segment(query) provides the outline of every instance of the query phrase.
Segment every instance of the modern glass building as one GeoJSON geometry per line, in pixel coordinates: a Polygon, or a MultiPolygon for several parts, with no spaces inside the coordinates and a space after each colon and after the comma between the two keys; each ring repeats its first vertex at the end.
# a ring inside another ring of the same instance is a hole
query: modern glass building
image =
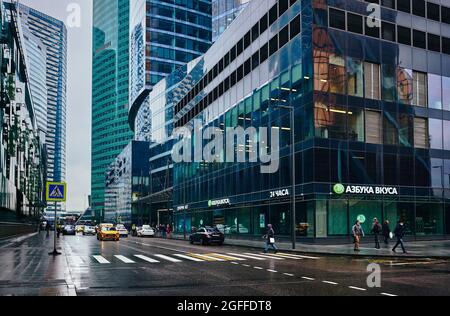
{"type": "MultiPolygon", "coordinates": [[[[45,157],[45,153],[40,140],[36,114],[31,93],[29,66],[24,49],[24,39],[16,6],[8,2],[0,1],[0,59],[2,66],[0,72],[0,120],[2,124],[0,131],[0,222],[18,222],[26,218],[40,218],[44,205],[45,157]]],[[[18,233],[7,230],[6,233],[18,233]]]]}
{"type": "Polygon", "coordinates": [[[93,66],[92,89],[92,128],[91,189],[92,207],[97,223],[101,221],[104,214],[105,176],[109,166],[128,144],[133,135],[128,124],[129,98],[128,90],[129,86],[129,20],[130,0],[94,0],[93,5],[93,66]]]}
{"type": "MultiPolygon", "coordinates": [[[[42,42],[37,44],[30,36],[26,38],[26,42],[25,46],[30,59],[35,58],[38,52],[35,50],[45,49],[46,55],[46,75],[47,97],[47,124],[45,141],[48,157],[47,179],[50,181],[65,181],[66,177],[66,100],[67,64],[67,30],[63,22],[36,10],[23,5],[19,4],[21,27],[25,30],[25,34],[30,33],[42,42]],[[36,47],[42,44],[44,47],[36,47]]],[[[43,96],[42,88],[37,87],[39,78],[35,77],[33,81],[32,93],[38,98],[37,94],[40,94],[39,99],[43,96]]],[[[37,105],[38,121],[40,128],[43,124],[42,110],[43,106],[39,101],[37,105]]],[[[58,203],[58,209],[63,210],[65,209],[64,203],[58,203]]],[[[37,66],[33,61],[30,71],[34,71],[37,66]]],[[[50,211],[54,207],[48,207],[50,211]]]]}
{"type": "MultiPolygon", "coordinates": [[[[174,164],[174,220],[179,233],[204,225],[217,225],[227,234],[247,238],[261,236],[267,224],[272,223],[278,235],[299,238],[328,238],[349,236],[352,226],[357,219],[362,220],[365,231],[370,232],[371,219],[389,220],[393,226],[399,218],[405,221],[410,235],[417,237],[443,235],[450,232],[450,50],[450,6],[438,1],[375,1],[253,0],[244,10],[179,85],[174,113],[174,127],[187,127],[193,130],[195,120],[200,120],[203,128],[212,127],[219,133],[228,128],[256,128],[256,133],[231,147],[215,148],[213,160],[174,164]],[[252,162],[248,159],[252,154],[266,152],[268,147],[273,157],[280,156],[276,173],[261,173],[262,162],[252,162]],[[264,144],[260,127],[278,131],[279,148],[272,149],[274,138],[264,144]],[[244,163],[222,162],[225,155],[235,156],[243,153],[248,157],[244,163]]],[[[210,142],[193,136],[186,141],[205,145],[210,142]]],[[[224,138],[233,144],[236,140],[224,138]]]]}
{"type": "Polygon", "coordinates": [[[130,10],[130,111],[129,116],[130,126],[135,131],[135,140],[150,142],[150,157],[149,161],[151,173],[150,190],[152,194],[135,202],[136,207],[145,208],[151,225],[160,221],[167,223],[168,214],[172,207],[172,170],[173,166],[170,157],[172,145],[171,138],[173,127],[173,90],[178,83],[186,74],[187,69],[184,65],[205,53],[211,45],[211,0],[179,1],[153,1],[139,0],[132,2],[130,10]]]}
{"type": "Polygon", "coordinates": [[[215,42],[219,37],[234,20],[246,6],[251,0],[212,0],[212,32],[213,42],[215,42]]]}

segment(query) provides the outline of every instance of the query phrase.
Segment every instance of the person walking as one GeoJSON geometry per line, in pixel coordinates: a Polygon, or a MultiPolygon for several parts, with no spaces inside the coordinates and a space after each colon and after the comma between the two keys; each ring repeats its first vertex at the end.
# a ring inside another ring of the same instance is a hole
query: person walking
{"type": "Polygon", "coordinates": [[[388,220],[385,220],[383,223],[382,230],[382,234],[384,238],[384,241],[385,245],[389,245],[389,241],[391,237],[390,238],[391,233],[390,224],[388,220]]]}
{"type": "Polygon", "coordinates": [[[374,233],[375,243],[375,248],[377,249],[381,249],[380,242],[380,236],[382,229],[382,228],[377,218],[374,218],[373,222],[372,231],[373,235],[374,233]]]}
{"type": "Polygon", "coordinates": [[[361,238],[365,236],[363,229],[359,220],[358,219],[352,229],[352,233],[354,240],[354,251],[359,253],[360,249],[361,238]]]}
{"type": "Polygon", "coordinates": [[[46,227],[46,237],[49,237],[50,235],[51,226],[49,222],[47,222],[46,227]]]}
{"type": "Polygon", "coordinates": [[[170,239],[171,237],[171,228],[170,224],[167,224],[166,231],[167,235],[167,239],[170,239]]]}
{"type": "Polygon", "coordinates": [[[400,220],[397,225],[394,231],[394,234],[397,240],[397,242],[393,249],[391,250],[395,253],[398,246],[401,246],[402,249],[404,254],[407,254],[407,252],[405,248],[403,239],[405,234],[406,228],[404,224],[403,220],[400,220]]]}
{"type": "Polygon", "coordinates": [[[274,249],[276,255],[277,251],[278,253],[278,248],[275,243],[275,233],[272,224],[269,224],[267,230],[266,234],[264,237],[266,240],[265,245],[265,249],[264,253],[268,253],[269,249],[269,245],[270,246],[274,249]]]}

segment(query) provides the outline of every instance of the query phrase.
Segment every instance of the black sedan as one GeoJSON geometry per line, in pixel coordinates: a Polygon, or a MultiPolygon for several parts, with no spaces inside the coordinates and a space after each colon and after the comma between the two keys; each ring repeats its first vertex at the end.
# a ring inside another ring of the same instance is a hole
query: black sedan
{"type": "Polygon", "coordinates": [[[75,226],[71,225],[65,225],[63,228],[62,232],[64,236],[68,235],[72,235],[74,236],[76,235],[76,231],[75,226]]]}
{"type": "Polygon", "coordinates": [[[207,245],[216,244],[220,246],[224,245],[225,238],[224,234],[217,229],[218,228],[208,227],[202,227],[197,230],[190,235],[190,243],[192,244],[196,243],[200,243],[205,246],[207,245]]]}

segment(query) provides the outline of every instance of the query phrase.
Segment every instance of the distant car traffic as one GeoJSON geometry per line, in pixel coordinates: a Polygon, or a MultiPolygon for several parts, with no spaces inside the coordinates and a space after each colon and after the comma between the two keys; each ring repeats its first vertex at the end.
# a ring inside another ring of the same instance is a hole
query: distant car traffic
{"type": "Polygon", "coordinates": [[[76,225],[75,227],[76,233],[83,233],[84,229],[84,226],[82,225],[76,225]]]}
{"type": "Polygon", "coordinates": [[[75,226],[71,225],[65,225],[62,230],[62,232],[64,236],[68,235],[72,235],[75,236],[76,234],[75,226]]]}
{"type": "Polygon", "coordinates": [[[144,225],[144,226],[138,228],[137,232],[137,236],[140,237],[154,237],[155,235],[155,231],[152,227],[148,225],[144,225]]]}
{"type": "Polygon", "coordinates": [[[128,237],[129,233],[125,226],[122,224],[117,224],[116,227],[116,229],[119,233],[120,237],[128,237]]]}
{"type": "Polygon", "coordinates": [[[208,227],[202,227],[192,233],[189,238],[191,244],[198,243],[200,243],[205,246],[207,245],[216,244],[220,246],[224,245],[225,238],[224,234],[217,229],[218,228],[208,227]]]}
{"type": "Polygon", "coordinates": [[[96,235],[96,232],[95,227],[91,226],[84,226],[83,236],[84,234],[84,236],[89,235],[96,235]]]}
{"type": "Polygon", "coordinates": [[[116,228],[111,224],[112,225],[102,225],[104,224],[100,225],[100,230],[98,234],[97,232],[97,239],[100,241],[109,241],[107,240],[115,241],[119,241],[120,239],[120,235],[116,228]]]}

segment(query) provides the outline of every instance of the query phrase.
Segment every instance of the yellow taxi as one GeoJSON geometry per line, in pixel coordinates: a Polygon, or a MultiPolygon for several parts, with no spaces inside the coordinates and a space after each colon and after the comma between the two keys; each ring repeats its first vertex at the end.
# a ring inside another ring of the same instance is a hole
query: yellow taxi
{"type": "Polygon", "coordinates": [[[116,229],[113,224],[101,224],[99,227],[99,231],[97,234],[97,239],[100,241],[105,241],[109,240],[114,241],[119,241],[120,239],[120,235],[118,231],[116,229]]]}

